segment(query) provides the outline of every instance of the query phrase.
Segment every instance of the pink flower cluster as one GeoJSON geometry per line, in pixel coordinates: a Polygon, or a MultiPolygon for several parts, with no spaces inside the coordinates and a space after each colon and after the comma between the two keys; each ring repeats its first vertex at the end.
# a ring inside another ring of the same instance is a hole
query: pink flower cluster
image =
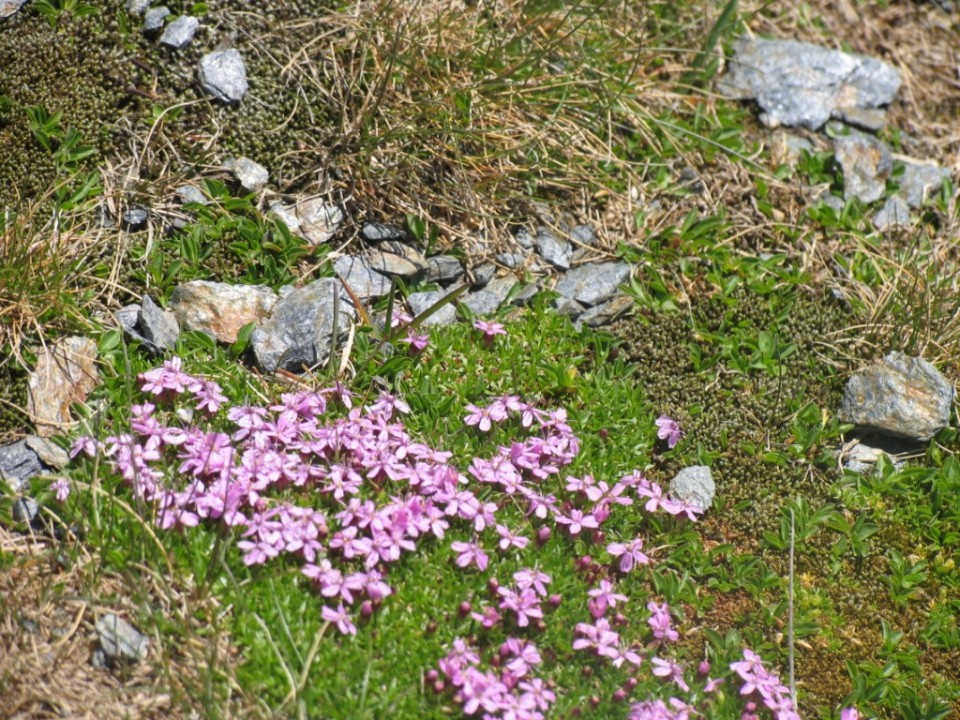
{"type": "Polygon", "coordinates": [[[478,651],[459,638],[454,641],[451,651],[439,661],[440,674],[433,671],[427,675],[438,691],[452,690],[454,699],[466,715],[482,714],[483,720],[543,720],[546,712],[556,700],[555,694],[543,680],[532,675],[533,668],[541,663],[541,655],[534,643],[510,636],[500,647],[495,660],[498,669],[482,667],[478,651]]]}
{"type": "MultiPolygon", "coordinates": [[[[739,694],[751,698],[757,698],[774,713],[775,720],[801,720],[796,710],[790,690],[780,682],[778,675],[765,667],[761,658],[751,650],[744,648],[742,661],[732,663],[730,667],[743,681],[739,694]]],[[[740,720],[759,720],[756,702],[749,700],[746,705],[740,720]]]]}

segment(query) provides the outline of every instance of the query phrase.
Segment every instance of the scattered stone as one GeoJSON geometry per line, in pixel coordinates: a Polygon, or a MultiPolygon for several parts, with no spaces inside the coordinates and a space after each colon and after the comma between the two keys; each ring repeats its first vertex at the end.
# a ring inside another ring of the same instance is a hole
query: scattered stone
{"type": "Polygon", "coordinates": [[[622,261],[584,264],[568,272],[561,277],[554,288],[562,297],[573,299],[585,306],[599,305],[609,299],[630,276],[630,266],[623,262],[622,261]]]}
{"type": "Polygon", "coordinates": [[[539,228],[535,241],[536,247],[538,252],[546,261],[559,270],[564,271],[569,269],[572,251],[572,247],[570,243],[555,236],[546,228],[539,228]]]}
{"type": "Polygon", "coordinates": [[[515,233],[514,238],[520,247],[525,250],[533,250],[536,243],[536,239],[527,228],[521,227],[515,233]]]}
{"type": "Polygon", "coordinates": [[[837,111],[836,116],[846,124],[871,132],[877,132],[883,128],[886,122],[886,111],[877,109],[846,108],[837,111]]]}
{"type": "Polygon", "coordinates": [[[760,119],[768,127],[801,125],[815,131],[829,120],[851,110],[879,108],[892,102],[899,88],[901,80],[896,70],[890,65],[866,56],[825,49],[811,44],[793,41],[769,40],[742,37],[734,43],[734,56],[729,63],[727,73],[718,83],[717,88],[722,94],[735,99],[755,99],[764,111],[760,119]]]}
{"type": "Polygon", "coordinates": [[[9,17],[16,13],[28,0],[0,0],[0,19],[9,17]]]}
{"type": "Polygon", "coordinates": [[[874,214],[872,221],[875,227],[881,231],[896,227],[905,227],[909,225],[911,221],[910,207],[906,200],[898,195],[894,195],[888,198],[881,210],[874,214]]]}
{"type": "Polygon", "coordinates": [[[329,359],[334,331],[334,321],[336,313],[338,345],[345,339],[354,318],[354,310],[339,281],[333,278],[323,278],[301,288],[292,289],[277,302],[270,317],[255,330],[251,337],[251,345],[257,365],[264,371],[272,373],[281,368],[294,373],[325,363],[329,359]],[[339,303],[339,311],[335,313],[335,303],[339,303]]]}
{"type": "Polygon", "coordinates": [[[598,239],[595,230],[589,225],[577,225],[570,231],[570,241],[576,244],[587,247],[595,247],[598,239]]]}
{"type": "Polygon", "coordinates": [[[426,260],[420,251],[410,245],[403,242],[391,240],[381,241],[378,249],[383,252],[390,252],[403,258],[417,267],[419,272],[426,272],[429,266],[426,260]]]}
{"type": "Polygon", "coordinates": [[[11,444],[0,447],[0,480],[5,481],[14,493],[19,493],[26,487],[30,478],[44,470],[43,466],[37,453],[28,446],[24,438],[11,444]]]}
{"type": "Polygon", "coordinates": [[[12,516],[15,522],[32,525],[38,520],[38,516],[40,511],[40,507],[36,500],[27,496],[22,496],[13,503],[12,510],[12,516]]]}
{"type": "Polygon", "coordinates": [[[929,196],[939,191],[944,181],[952,176],[950,170],[933,164],[929,164],[903,159],[904,169],[903,174],[895,179],[900,187],[896,194],[902,196],[911,208],[920,208],[929,196]]]}
{"type": "Polygon", "coordinates": [[[192,281],[180,285],[173,292],[169,305],[181,327],[187,330],[206,332],[220,342],[228,344],[235,342],[240,330],[249,323],[258,323],[269,315],[277,301],[277,294],[268,287],[260,285],[235,285],[205,281],[192,281]]]}
{"type": "Polygon", "coordinates": [[[892,155],[888,147],[883,143],[872,136],[852,131],[850,135],[834,137],[835,156],[843,171],[844,185],[844,199],[848,200],[855,197],[866,203],[874,202],[884,195],[888,178],[893,167],[892,155]]]}
{"type": "Polygon", "coordinates": [[[180,331],[175,314],[168,310],[164,310],[155,304],[149,295],[144,295],[137,321],[137,328],[139,332],[147,342],[148,347],[152,346],[155,353],[173,349],[180,331]]]}
{"type": "Polygon", "coordinates": [[[325,203],[320,197],[298,201],[296,205],[296,212],[299,219],[299,230],[301,235],[313,245],[317,245],[327,242],[335,233],[344,218],[343,212],[338,206],[325,203]]]}
{"type": "Polygon", "coordinates": [[[235,178],[240,184],[243,193],[248,194],[259,192],[269,182],[269,171],[265,167],[246,157],[229,158],[224,164],[224,167],[232,172],[235,178]]]}
{"type": "Polygon", "coordinates": [[[339,257],[334,263],[334,269],[343,282],[362,300],[383,297],[389,293],[391,282],[390,278],[374,270],[363,256],[356,255],[348,255],[339,257]]]}
{"type": "Polygon", "coordinates": [[[473,280],[471,287],[479,289],[486,286],[493,278],[496,272],[496,266],[491,263],[486,263],[472,268],[471,273],[473,280]]]}
{"type": "Polygon", "coordinates": [[[670,481],[670,494],[677,499],[704,510],[711,508],[715,494],[715,485],[710,467],[702,465],[697,465],[684,468],[670,481]]]}
{"type": "Polygon", "coordinates": [[[123,228],[128,231],[133,232],[142,230],[146,227],[149,215],[147,209],[141,206],[132,206],[123,213],[122,220],[123,228]]]}
{"type": "Polygon", "coordinates": [[[36,369],[28,377],[28,412],[35,425],[37,434],[43,437],[65,433],[72,424],[70,412],[71,403],[83,403],[99,381],[99,373],[96,367],[97,345],[92,339],[76,336],[61,339],[40,349],[36,369]]]}
{"type": "Polygon", "coordinates": [[[828,191],[818,197],[815,201],[821,203],[834,210],[838,217],[844,209],[845,205],[844,199],[833,194],[828,191]]]}
{"type": "Polygon", "coordinates": [[[191,43],[199,26],[199,20],[195,17],[186,15],[182,15],[172,22],[167,26],[159,39],[160,43],[175,49],[182,49],[191,43]]]}
{"type": "Polygon", "coordinates": [[[34,452],[46,468],[53,469],[61,469],[67,466],[70,462],[69,454],[52,440],[34,435],[29,435],[23,440],[28,448],[34,452]]]}
{"type": "Polygon", "coordinates": [[[463,296],[462,302],[475,316],[486,316],[492,314],[502,305],[513,286],[517,284],[517,280],[512,276],[494,279],[482,289],[463,296]]]}
{"type": "Polygon", "coordinates": [[[517,252],[513,252],[511,253],[501,253],[496,255],[495,260],[501,265],[509,269],[516,269],[523,266],[528,256],[525,254],[517,252]]]}
{"type": "Polygon", "coordinates": [[[855,424],[862,430],[922,441],[928,440],[940,430],[949,425],[955,394],[954,388],[935,367],[925,360],[898,352],[891,352],[880,362],[853,375],[846,384],[840,411],[841,421],[855,424]]]}
{"type": "Polygon", "coordinates": [[[577,318],[583,314],[586,308],[582,304],[571,298],[560,296],[555,298],[551,302],[551,307],[559,314],[567,317],[573,320],[577,318]]]}
{"type": "Polygon", "coordinates": [[[147,10],[144,16],[143,32],[148,33],[154,32],[160,29],[163,25],[166,17],[170,15],[171,11],[165,6],[159,6],[147,10]]]}
{"type": "Polygon", "coordinates": [[[365,222],[362,227],[360,232],[362,239],[372,242],[391,241],[389,240],[401,241],[406,238],[406,233],[404,230],[391,225],[377,222],[365,222]]]}
{"type": "Polygon", "coordinates": [[[128,13],[136,15],[143,15],[149,7],[151,0],[127,0],[125,7],[128,13]]]}
{"type": "Polygon", "coordinates": [[[544,289],[536,282],[531,282],[523,286],[521,290],[512,297],[511,304],[517,306],[524,306],[528,304],[533,297],[544,289]]]}
{"type": "Polygon", "coordinates": [[[246,70],[240,51],[234,49],[213,52],[203,56],[199,61],[198,78],[202,89],[209,94],[225,103],[238,102],[244,97],[248,89],[246,70]]]}
{"type": "Polygon", "coordinates": [[[866,439],[858,439],[842,448],[840,458],[845,468],[860,474],[864,474],[872,471],[881,457],[885,455],[897,471],[905,466],[907,457],[917,454],[919,444],[899,438],[890,438],[882,436],[873,435],[866,439]]]}
{"type": "Polygon", "coordinates": [[[190,203],[195,203],[201,205],[205,205],[209,204],[209,200],[200,188],[194,185],[186,184],[177,187],[174,191],[175,195],[179,198],[181,202],[185,204],[190,203]]]}
{"type": "MultiPolygon", "coordinates": [[[[418,316],[448,294],[444,291],[434,290],[412,293],[407,298],[407,302],[414,317],[418,316]]],[[[423,326],[441,326],[453,324],[456,319],[456,304],[451,302],[443,306],[423,321],[423,326]]]]}
{"type": "Polygon", "coordinates": [[[578,331],[584,323],[589,327],[594,328],[607,325],[626,315],[634,306],[633,299],[625,295],[618,295],[603,304],[587,309],[577,318],[575,326],[578,331]]]}
{"type": "Polygon", "coordinates": [[[95,626],[98,635],[99,647],[106,667],[114,667],[126,664],[133,664],[141,662],[146,659],[150,642],[148,638],[140,633],[129,623],[113,613],[109,613],[97,620],[95,626]]]}
{"type": "Polygon", "coordinates": [[[771,142],[771,149],[772,161],[775,166],[784,165],[795,166],[802,156],[803,151],[810,153],[816,152],[814,143],[809,139],[783,131],[779,131],[773,134],[771,142]]]}
{"type": "Polygon", "coordinates": [[[427,258],[427,267],[426,278],[427,282],[443,283],[455,281],[463,276],[463,267],[460,260],[453,256],[441,255],[427,258]]]}
{"type": "Polygon", "coordinates": [[[135,332],[135,328],[138,321],[141,308],[140,304],[130,304],[115,311],[114,315],[119,326],[126,331],[131,331],[135,332]]]}
{"type": "Polygon", "coordinates": [[[369,256],[368,261],[369,266],[377,272],[390,276],[397,276],[406,279],[412,279],[420,273],[420,268],[416,265],[400,255],[388,252],[374,252],[369,256]]]}

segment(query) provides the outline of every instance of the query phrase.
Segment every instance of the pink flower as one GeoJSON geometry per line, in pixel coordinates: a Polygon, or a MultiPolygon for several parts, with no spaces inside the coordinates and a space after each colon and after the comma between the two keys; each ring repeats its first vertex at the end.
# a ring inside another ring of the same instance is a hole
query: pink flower
{"type": "Polygon", "coordinates": [[[51,484],[50,489],[56,492],[56,502],[63,503],[68,498],[71,492],[71,486],[69,480],[65,478],[60,478],[51,484]]]}
{"type": "Polygon", "coordinates": [[[499,546],[502,551],[506,551],[511,547],[515,547],[518,549],[523,549],[529,544],[529,539],[524,536],[515,534],[510,528],[502,524],[497,524],[496,529],[500,537],[499,546]]]}
{"type": "Polygon", "coordinates": [[[859,720],[860,716],[858,711],[854,708],[851,707],[842,709],[840,715],[840,720],[859,720]]]}
{"type": "Polygon", "coordinates": [[[611,556],[620,558],[620,570],[625,573],[630,572],[635,566],[642,565],[646,565],[650,563],[650,559],[646,554],[642,552],[643,542],[643,538],[637,538],[627,543],[612,543],[607,546],[607,551],[611,556]]]}
{"type": "Polygon", "coordinates": [[[583,529],[597,529],[599,524],[596,518],[593,514],[586,514],[575,508],[570,511],[569,517],[562,515],[557,515],[556,522],[559,524],[566,525],[570,534],[575,535],[579,534],[583,529]]]}
{"type": "Polygon", "coordinates": [[[662,414],[655,422],[658,428],[657,437],[662,440],[666,440],[669,448],[674,448],[678,443],[684,434],[676,420],[662,414]]]}
{"type": "Polygon", "coordinates": [[[660,640],[675,642],[679,639],[679,633],[671,627],[672,621],[667,603],[658,606],[654,601],[650,601],[647,605],[652,614],[648,619],[648,623],[653,630],[654,637],[660,640]]]}
{"type": "Polygon", "coordinates": [[[456,561],[457,567],[466,568],[472,564],[476,565],[479,570],[484,571],[488,565],[488,557],[477,542],[471,543],[455,541],[451,543],[451,547],[458,555],[456,561]]]}
{"type": "Polygon", "coordinates": [[[503,335],[507,334],[503,325],[499,323],[490,321],[477,320],[473,324],[474,328],[480,330],[483,334],[483,340],[485,344],[491,344],[496,335],[503,335]]]}
{"type": "Polygon", "coordinates": [[[351,621],[342,603],[334,610],[327,606],[323,606],[321,613],[322,618],[329,622],[335,623],[339,631],[343,634],[347,634],[356,635],[357,631],[356,627],[351,621]]]}

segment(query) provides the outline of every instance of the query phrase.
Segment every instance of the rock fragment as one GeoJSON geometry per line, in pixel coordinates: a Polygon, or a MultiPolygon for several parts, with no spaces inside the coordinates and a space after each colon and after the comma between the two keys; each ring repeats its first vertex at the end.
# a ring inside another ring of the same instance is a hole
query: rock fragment
{"type": "Polygon", "coordinates": [[[170,15],[171,11],[165,6],[159,6],[147,10],[144,16],[143,33],[151,33],[160,29],[163,25],[166,17],[170,15]]]}
{"type": "Polygon", "coordinates": [[[464,271],[461,261],[456,257],[445,255],[441,255],[426,258],[427,266],[426,279],[428,282],[445,283],[452,282],[462,277],[464,271]]]}
{"type": "Polygon", "coordinates": [[[883,143],[872,136],[853,131],[850,135],[834,137],[834,143],[836,158],[843,171],[844,187],[844,199],[848,200],[855,197],[866,203],[874,202],[884,195],[886,188],[886,182],[893,167],[893,160],[889,148],[883,143]]]}
{"type": "Polygon", "coordinates": [[[163,309],[156,305],[149,295],[144,295],[138,316],[136,327],[154,354],[158,354],[173,348],[179,335],[179,325],[175,315],[172,311],[163,309]]]}
{"type": "Polygon", "coordinates": [[[509,276],[501,278],[495,278],[482,289],[463,296],[462,304],[466,306],[475,316],[486,316],[492,314],[502,305],[513,286],[517,284],[516,278],[509,276]]]}
{"type": "Polygon", "coordinates": [[[558,238],[545,228],[540,228],[537,233],[535,243],[538,252],[546,261],[559,270],[564,271],[570,268],[570,264],[572,252],[572,246],[568,241],[558,238]]]}
{"type": "Polygon", "coordinates": [[[628,264],[618,261],[614,262],[591,263],[582,265],[569,271],[560,278],[554,289],[564,297],[575,300],[584,306],[593,306],[603,303],[616,293],[620,285],[626,282],[630,275],[630,268],[628,264]]]}
{"type": "Polygon", "coordinates": [[[358,255],[345,255],[337,259],[334,263],[334,269],[341,280],[362,300],[382,297],[388,294],[391,284],[389,277],[378,272],[371,267],[367,259],[358,255]]]}
{"type": "Polygon", "coordinates": [[[72,424],[70,409],[71,404],[84,402],[89,394],[99,382],[99,373],[96,367],[97,345],[92,339],[76,336],[61,339],[42,348],[38,354],[37,366],[28,379],[28,412],[36,427],[37,434],[44,437],[67,432],[72,424]]]}
{"type": "Polygon", "coordinates": [[[0,0],[0,19],[6,18],[16,13],[28,0],[0,0]]]}
{"type": "MultiPolygon", "coordinates": [[[[448,292],[437,290],[412,293],[406,298],[411,311],[415,317],[424,312],[445,296],[448,292]]],[[[456,303],[447,303],[423,321],[423,326],[441,326],[453,324],[456,319],[456,303]]]]}
{"type": "Polygon", "coordinates": [[[223,165],[231,171],[236,179],[240,184],[242,192],[246,194],[252,194],[260,191],[269,181],[269,171],[262,165],[246,157],[229,158],[223,165]]]}
{"type": "Polygon", "coordinates": [[[5,481],[14,493],[21,492],[27,485],[28,479],[43,471],[44,467],[37,453],[28,446],[24,438],[11,444],[0,447],[0,481],[5,481]]]}
{"type": "Polygon", "coordinates": [[[704,510],[711,508],[715,495],[715,485],[710,467],[702,465],[685,467],[670,481],[670,494],[677,499],[704,510]]]}
{"type": "Polygon", "coordinates": [[[235,342],[240,330],[249,323],[258,323],[269,315],[278,299],[276,293],[268,287],[260,285],[235,285],[206,281],[193,281],[179,285],[174,291],[169,305],[183,329],[206,332],[220,342],[228,344],[235,342]]]}
{"type": "Polygon", "coordinates": [[[186,15],[182,15],[168,25],[164,30],[159,39],[160,43],[175,49],[182,49],[191,43],[199,26],[199,20],[195,17],[186,15]]]}
{"type": "Polygon", "coordinates": [[[923,359],[898,352],[891,352],[880,362],[853,375],[846,384],[839,415],[843,422],[853,423],[861,430],[921,441],[926,441],[949,424],[955,396],[954,388],[935,367],[923,359]]]}
{"type": "Polygon", "coordinates": [[[896,227],[906,227],[910,225],[911,221],[910,207],[906,200],[898,195],[894,195],[889,197],[882,208],[873,215],[872,220],[875,227],[881,231],[896,227]]]}
{"type": "Polygon", "coordinates": [[[148,638],[140,633],[129,623],[113,613],[108,613],[96,621],[95,626],[98,636],[100,657],[94,657],[94,665],[101,664],[105,667],[113,667],[129,664],[136,664],[146,659],[150,642],[148,638]]]}
{"type": "Polygon", "coordinates": [[[205,55],[199,60],[198,77],[202,90],[221,101],[227,103],[240,102],[248,90],[248,83],[245,65],[240,52],[236,49],[229,49],[213,52],[205,55]]]}
{"type": "Polygon", "coordinates": [[[406,233],[404,230],[388,224],[377,222],[365,222],[362,227],[360,232],[362,239],[372,242],[393,241],[403,241],[406,237],[406,233]]]}
{"type": "Polygon", "coordinates": [[[296,205],[296,211],[299,222],[299,234],[315,246],[326,242],[333,237],[344,218],[343,212],[338,206],[327,203],[319,198],[311,198],[298,201],[296,205]]]}

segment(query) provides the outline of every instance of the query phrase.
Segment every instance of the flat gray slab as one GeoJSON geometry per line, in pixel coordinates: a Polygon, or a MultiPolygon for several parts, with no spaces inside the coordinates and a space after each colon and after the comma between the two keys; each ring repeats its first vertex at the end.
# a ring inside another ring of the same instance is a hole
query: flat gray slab
{"type": "Polygon", "coordinates": [[[391,284],[390,278],[372,268],[366,258],[358,255],[348,255],[339,257],[334,263],[334,268],[337,274],[352,291],[362,300],[382,297],[388,294],[391,284]]]}
{"type": "Polygon", "coordinates": [[[588,307],[600,304],[607,300],[618,290],[619,286],[627,281],[630,275],[630,266],[623,262],[587,263],[571,270],[561,277],[553,289],[564,297],[575,300],[588,307]]]}

